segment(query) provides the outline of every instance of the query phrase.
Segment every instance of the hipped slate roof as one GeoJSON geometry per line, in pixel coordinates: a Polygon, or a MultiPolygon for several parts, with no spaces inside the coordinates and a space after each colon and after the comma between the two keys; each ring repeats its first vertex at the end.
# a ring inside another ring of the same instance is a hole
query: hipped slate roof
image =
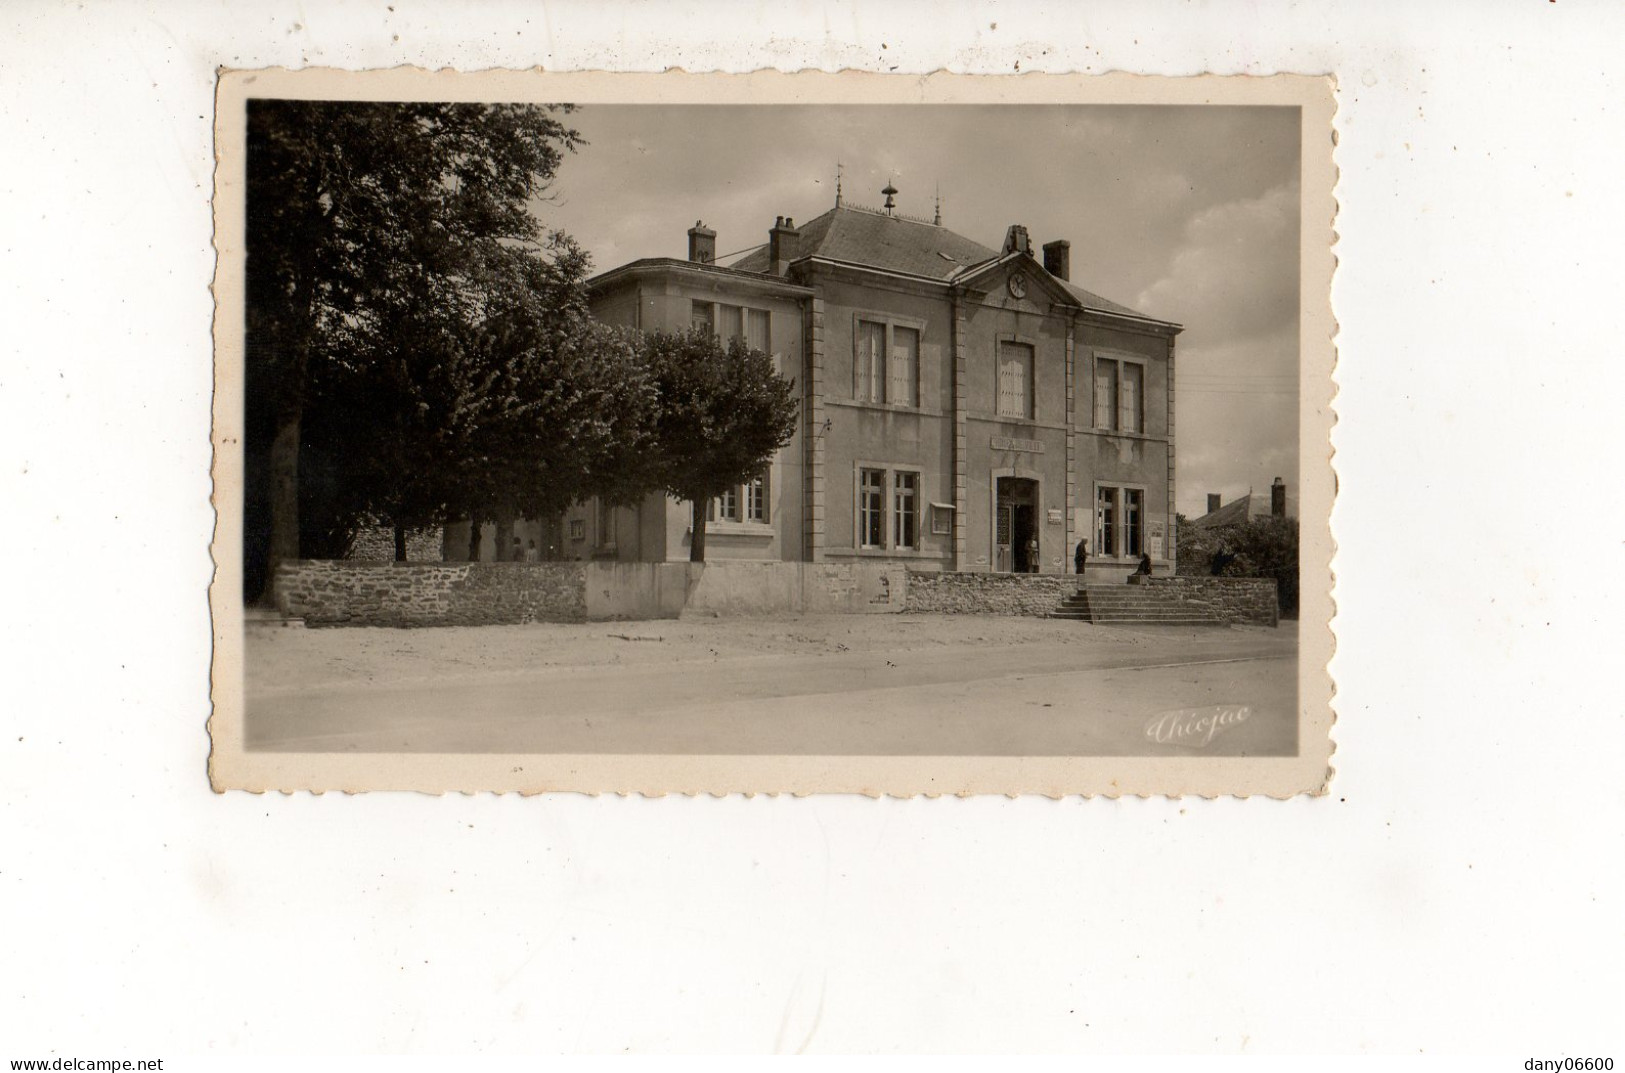
{"type": "MultiPolygon", "coordinates": [[[[838,206],[800,226],[795,259],[814,257],[950,283],[969,269],[998,258],[1001,253],[940,226],[851,206],[838,206]]],[[[1087,309],[1148,320],[1156,319],[1067,282],[1056,280],[1087,309]]],[[[743,255],[730,266],[737,270],[760,273],[772,271],[766,243],[743,255]]]]}

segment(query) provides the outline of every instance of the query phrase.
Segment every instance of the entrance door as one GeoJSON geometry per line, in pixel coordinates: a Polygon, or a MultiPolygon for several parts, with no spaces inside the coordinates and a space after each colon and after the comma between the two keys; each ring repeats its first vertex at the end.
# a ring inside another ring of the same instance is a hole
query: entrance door
{"type": "Polygon", "coordinates": [[[1001,572],[1027,572],[1035,569],[1042,556],[1041,548],[1038,561],[1029,555],[1028,543],[1037,536],[1038,497],[1036,481],[1028,478],[998,477],[996,484],[994,569],[1001,572]]]}
{"type": "Polygon", "coordinates": [[[1022,573],[1037,572],[1037,557],[1031,554],[1029,543],[1035,535],[1034,516],[1034,507],[1030,504],[1018,504],[1013,507],[1014,524],[1013,529],[1015,556],[1015,571],[1022,573]]]}

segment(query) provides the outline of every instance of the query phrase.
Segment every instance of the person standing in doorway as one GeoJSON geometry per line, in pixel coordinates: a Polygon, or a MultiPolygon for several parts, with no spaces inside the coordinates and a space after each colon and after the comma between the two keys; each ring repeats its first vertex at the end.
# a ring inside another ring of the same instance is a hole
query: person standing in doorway
{"type": "Polygon", "coordinates": [[[1077,575],[1081,576],[1085,574],[1085,569],[1088,549],[1086,539],[1080,539],[1076,546],[1074,554],[1075,571],[1077,575]]]}
{"type": "Polygon", "coordinates": [[[1026,545],[1027,567],[1029,573],[1039,573],[1039,544],[1036,536],[1031,536],[1026,545]]]}

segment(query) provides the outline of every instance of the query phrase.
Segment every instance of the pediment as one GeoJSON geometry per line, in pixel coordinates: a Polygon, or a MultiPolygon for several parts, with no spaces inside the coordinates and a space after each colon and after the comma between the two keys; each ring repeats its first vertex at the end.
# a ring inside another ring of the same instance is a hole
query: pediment
{"type": "Polygon", "coordinates": [[[954,284],[982,297],[986,302],[1046,315],[1058,306],[1069,309],[1082,308],[1079,302],[1029,254],[1014,252],[973,268],[953,280],[954,284]]]}

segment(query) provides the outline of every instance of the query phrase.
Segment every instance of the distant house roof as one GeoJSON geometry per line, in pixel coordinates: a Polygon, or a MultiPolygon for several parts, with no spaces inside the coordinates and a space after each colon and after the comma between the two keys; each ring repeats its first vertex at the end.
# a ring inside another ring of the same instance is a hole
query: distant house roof
{"type": "Polygon", "coordinates": [[[1263,498],[1264,514],[1269,514],[1269,505],[1267,497],[1257,497],[1249,493],[1211,512],[1188,522],[1189,526],[1197,528],[1218,528],[1245,523],[1252,517],[1252,501],[1256,498],[1263,498]]]}
{"type": "MultiPolygon", "coordinates": [[[[937,225],[867,209],[842,205],[800,225],[795,260],[812,257],[949,283],[974,268],[999,259],[1000,252],[937,225]]],[[[1159,323],[1165,323],[1067,282],[1057,281],[1087,309],[1159,323]]],[[[729,266],[741,272],[770,273],[768,246],[764,244],[744,254],[729,266]]]]}
{"type": "MultiPolygon", "coordinates": [[[[1270,517],[1272,513],[1270,492],[1260,493],[1249,493],[1221,506],[1216,510],[1194,519],[1190,519],[1186,524],[1196,528],[1211,529],[1243,524],[1253,519],[1270,517]]],[[[1295,496],[1289,491],[1286,512],[1287,517],[1295,517],[1295,496]]]]}

